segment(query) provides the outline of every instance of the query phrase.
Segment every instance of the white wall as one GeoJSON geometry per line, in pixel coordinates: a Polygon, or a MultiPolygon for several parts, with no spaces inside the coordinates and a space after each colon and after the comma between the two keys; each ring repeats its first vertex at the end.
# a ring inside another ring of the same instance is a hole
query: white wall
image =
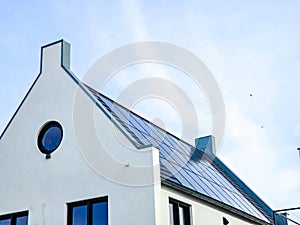
{"type": "MultiPolygon", "coordinates": [[[[73,123],[74,109],[74,97],[79,87],[61,67],[61,42],[43,49],[43,72],[19,111],[1,139],[0,144],[0,215],[29,209],[29,225],[41,225],[66,224],[67,207],[65,203],[95,197],[108,196],[109,208],[109,225],[156,225],[157,194],[161,184],[136,187],[124,185],[107,179],[94,168],[93,163],[104,163],[101,159],[101,151],[106,150],[97,142],[99,141],[94,134],[85,131],[85,118],[74,128],[73,123]],[[64,134],[62,142],[58,149],[53,153],[51,159],[47,159],[38,149],[36,141],[40,128],[49,120],[59,121],[63,127],[64,134]],[[92,152],[96,152],[92,164],[85,159],[86,156],[90,157],[92,152]],[[81,144],[88,146],[88,151],[82,152],[81,144]],[[76,135],[81,133],[80,144],[76,140],[76,135]],[[82,131],[75,130],[83,127],[82,131]]],[[[120,145],[111,139],[118,130],[111,130],[111,122],[105,117],[103,113],[95,109],[95,124],[98,137],[103,130],[105,135],[105,146],[111,146],[112,152],[120,161],[116,168],[111,168],[112,178],[124,177],[129,179],[137,185],[140,177],[134,177],[130,176],[134,170],[133,165],[149,165],[158,164],[158,150],[151,148],[141,153],[134,150],[128,151],[124,145],[120,145]],[[124,166],[124,162],[130,162],[130,167],[124,166]]],[[[86,109],[91,108],[95,104],[85,95],[81,96],[86,99],[75,113],[84,113],[86,109]]],[[[159,171],[147,170],[147,176],[152,180],[158,177],[159,171]]],[[[130,141],[122,140],[126,145],[130,145],[130,141]]],[[[125,178],[121,183],[127,182],[125,178]]],[[[83,93],[80,88],[78,93],[83,93]]]]}
{"type": "Polygon", "coordinates": [[[229,214],[221,211],[208,205],[192,196],[189,196],[167,186],[162,185],[161,192],[161,219],[160,224],[170,224],[169,203],[169,199],[170,197],[185,203],[191,205],[192,225],[223,225],[223,216],[230,222],[229,225],[247,225],[252,224],[229,214]]]}

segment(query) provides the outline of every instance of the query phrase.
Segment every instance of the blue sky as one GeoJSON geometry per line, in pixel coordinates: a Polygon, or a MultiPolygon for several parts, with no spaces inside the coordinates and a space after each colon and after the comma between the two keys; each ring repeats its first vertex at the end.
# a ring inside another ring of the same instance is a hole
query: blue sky
{"type": "MultiPolygon", "coordinates": [[[[300,167],[297,149],[300,145],[300,108],[299,104],[300,94],[299,86],[300,80],[300,13],[300,1],[159,1],[116,1],[112,4],[107,1],[52,1],[2,1],[0,12],[0,65],[1,69],[0,98],[1,107],[0,122],[0,129],[3,130],[39,72],[40,48],[41,46],[63,38],[72,44],[71,69],[80,79],[89,67],[102,55],[117,47],[136,41],[152,40],[163,41],[179,45],[193,52],[208,66],[218,83],[223,94],[226,110],[226,135],[218,154],[253,190],[275,209],[300,206],[300,167]]],[[[203,102],[203,95],[200,91],[198,100],[196,93],[190,95],[195,99],[200,123],[200,135],[209,134],[210,124],[209,111],[203,102]]],[[[143,104],[136,108],[143,113],[143,104]]]]}

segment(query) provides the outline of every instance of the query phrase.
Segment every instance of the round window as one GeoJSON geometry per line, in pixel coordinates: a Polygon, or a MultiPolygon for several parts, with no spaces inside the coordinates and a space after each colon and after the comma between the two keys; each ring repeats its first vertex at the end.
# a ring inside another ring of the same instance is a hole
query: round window
{"type": "Polygon", "coordinates": [[[51,122],[46,123],[41,130],[38,136],[38,140],[37,140],[40,151],[45,154],[50,154],[57,149],[61,142],[62,141],[63,133],[62,127],[59,123],[55,121],[51,121],[51,122]]]}

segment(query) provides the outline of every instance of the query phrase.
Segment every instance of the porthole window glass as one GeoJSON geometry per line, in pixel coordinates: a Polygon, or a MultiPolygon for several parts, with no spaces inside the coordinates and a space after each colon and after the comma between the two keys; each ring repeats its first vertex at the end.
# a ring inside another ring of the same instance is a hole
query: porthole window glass
{"type": "Polygon", "coordinates": [[[38,146],[41,152],[45,154],[50,154],[57,149],[60,144],[62,140],[63,134],[62,126],[57,122],[56,121],[52,121],[47,123],[46,123],[42,128],[38,136],[38,146]]]}

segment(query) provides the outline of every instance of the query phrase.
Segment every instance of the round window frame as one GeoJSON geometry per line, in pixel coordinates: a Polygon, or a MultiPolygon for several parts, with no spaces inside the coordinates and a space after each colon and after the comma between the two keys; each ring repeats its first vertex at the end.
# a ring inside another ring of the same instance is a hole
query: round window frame
{"type": "Polygon", "coordinates": [[[48,121],[42,126],[38,134],[37,139],[37,145],[40,152],[44,154],[49,155],[53,153],[53,152],[57,150],[57,149],[60,145],[63,139],[63,128],[61,124],[59,122],[55,121],[48,121]],[[44,146],[43,141],[42,141],[45,135],[50,128],[53,128],[51,127],[55,127],[59,128],[59,129],[61,133],[61,137],[59,141],[59,142],[56,147],[50,150],[46,149],[44,146]]]}

